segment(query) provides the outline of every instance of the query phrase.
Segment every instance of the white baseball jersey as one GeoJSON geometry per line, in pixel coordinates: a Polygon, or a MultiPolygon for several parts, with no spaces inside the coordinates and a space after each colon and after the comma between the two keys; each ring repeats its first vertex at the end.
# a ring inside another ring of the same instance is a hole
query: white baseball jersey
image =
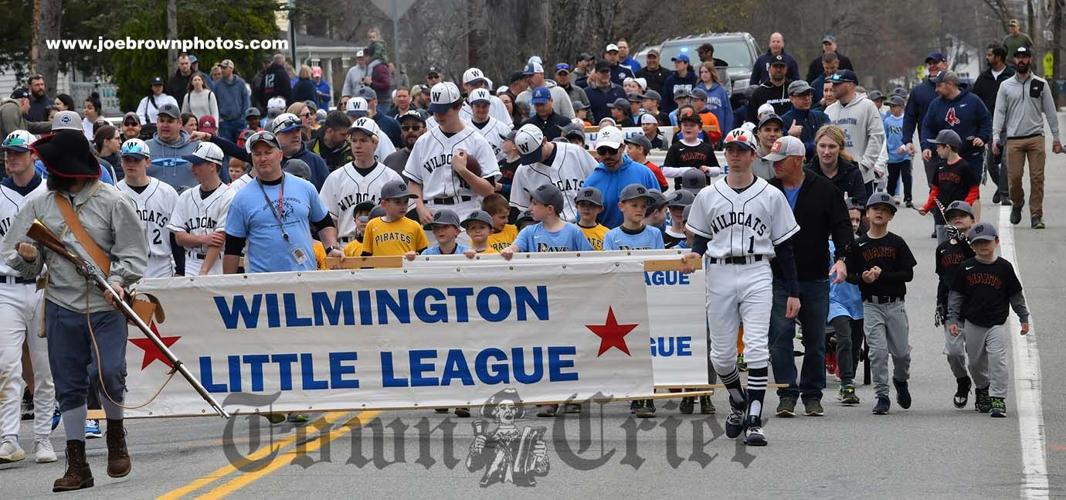
{"type": "MultiPolygon", "coordinates": [[[[509,129],[513,128],[514,124],[512,118],[507,110],[506,105],[495,95],[491,95],[491,99],[489,115],[503,124],[509,129]]],[[[460,118],[469,121],[472,117],[472,110],[469,103],[464,102],[460,112],[460,118]]]]}
{"type": "Polygon", "coordinates": [[[237,179],[232,181],[229,185],[230,189],[235,193],[238,192],[253,181],[256,179],[248,173],[247,173],[237,179]]]}
{"type": "Polygon", "coordinates": [[[568,143],[554,142],[555,152],[550,166],[539,162],[529,165],[520,165],[517,169],[512,182],[510,204],[521,210],[529,209],[531,194],[542,184],[553,184],[563,192],[564,205],[561,217],[565,220],[573,222],[579,218],[574,200],[583,185],[584,181],[597,165],[596,161],[582,147],[568,143]]]}
{"type": "Polygon", "coordinates": [[[380,162],[397,150],[388,136],[380,131],[380,128],[377,133],[378,143],[375,153],[375,160],[380,162]]]}
{"type": "MultiPolygon", "coordinates": [[[[18,212],[31,200],[47,192],[46,182],[38,177],[35,179],[39,184],[24,196],[17,191],[14,184],[10,178],[5,178],[0,184],[0,241],[4,238],[18,212]]],[[[0,261],[0,274],[11,276],[16,276],[20,274],[0,261]]]]}
{"type": "MultiPolygon", "coordinates": [[[[229,186],[222,184],[206,198],[202,197],[200,186],[184,191],[179,197],[177,205],[172,215],[170,229],[176,232],[185,232],[195,235],[202,235],[214,232],[224,232],[226,218],[230,203],[237,192],[229,186]]],[[[185,276],[198,276],[208,249],[205,245],[197,247],[185,247],[185,276]]],[[[222,259],[221,254],[207,274],[222,274],[222,259]]]]}
{"type": "Polygon", "coordinates": [[[357,204],[367,201],[378,203],[382,186],[389,182],[404,180],[400,175],[379,161],[367,175],[361,175],[351,161],[328,175],[319,194],[322,201],[336,222],[338,233],[338,239],[345,243],[349,242],[356,234],[356,225],[354,218],[354,208],[357,204]]]}
{"type": "Polygon", "coordinates": [[[140,192],[129,186],[124,178],[115,186],[135,203],[137,213],[142,223],[148,247],[148,265],[143,277],[150,278],[172,277],[174,273],[170,236],[169,222],[179,197],[175,189],[168,184],[150,177],[148,185],[140,192]]]}
{"type": "Polygon", "coordinates": [[[481,198],[458,176],[454,174],[451,165],[453,154],[459,150],[465,150],[467,154],[477,159],[482,171],[482,177],[492,181],[501,175],[491,146],[475,128],[465,125],[464,129],[448,138],[438,127],[430,129],[417,140],[409,157],[403,173],[404,177],[421,185],[423,190],[423,198],[432,211],[434,207],[452,209],[462,219],[474,210],[480,209],[481,198]]]}
{"type": "Polygon", "coordinates": [[[729,186],[724,177],[699,192],[691,208],[687,227],[695,233],[709,239],[706,256],[717,258],[757,255],[774,257],[774,245],[781,244],[800,230],[793,213],[783,193],[763,179],[756,177],[753,184],[739,193],[729,186]]]}
{"type": "Polygon", "coordinates": [[[511,132],[511,128],[505,125],[501,122],[490,115],[487,122],[480,127],[468,120],[463,121],[468,126],[478,130],[490,145],[496,157],[497,162],[505,160],[505,155],[502,150],[502,144],[505,137],[511,132]]]}

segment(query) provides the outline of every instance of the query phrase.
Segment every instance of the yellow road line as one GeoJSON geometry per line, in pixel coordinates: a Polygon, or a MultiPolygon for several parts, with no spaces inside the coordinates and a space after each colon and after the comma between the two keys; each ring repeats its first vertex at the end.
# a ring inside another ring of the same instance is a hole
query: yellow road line
{"type": "MultiPolygon", "coordinates": [[[[200,477],[184,486],[177,488],[157,498],[161,500],[176,500],[235,472],[241,468],[254,461],[261,459],[274,452],[290,445],[297,439],[298,434],[294,432],[293,434],[278,441],[271,447],[263,447],[236,463],[228,464],[200,477]]],[[[343,411],[327,412],[327,413],[306,425],[310,426],[322,421],[332,424],[349,413],[343,411]]]]}
{"type": "Polygon", "coordinates": [[[301,453],[309,453],[315,451],[323,445],[347,434],[356,426],[360,426],[378,416],[381,411],[364,411],[359,413],[345,424],[325,434],[320,434],[317,438],[295,447],[275,457],[268,465],[257,471],[243,474],[201,495],[197,499],[209,499],[222,498],[235,492],[240,489],[249,485],[281,468],[290,464],[301,453]]]}

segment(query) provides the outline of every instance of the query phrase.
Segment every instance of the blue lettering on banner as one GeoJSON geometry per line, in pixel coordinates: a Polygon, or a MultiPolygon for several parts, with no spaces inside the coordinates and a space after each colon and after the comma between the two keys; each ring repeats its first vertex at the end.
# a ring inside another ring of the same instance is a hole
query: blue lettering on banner
{"type": "Polygon", "coordinates": [[[692,337],[688,336],[682,336],[678,337],[653,337],[650,340],[652,357],[688,357],[692,356],[692,350],[691,345],[692,341],[692,337]]]}
{"type": "MultiPolygon", "coordinates": [[[[300,297],[294,293],[262,293],[212,297],[221,321],[227,330],[244,329],[258,329],[260,316],[265,312],[267,328],[295,328],[302,327],[409,324],[415,321],[426,324],[443,323],[465,323],[481,319],[488,322],[523,321],[534,320],[547,322],[550,318],[547,286],[540,285],[534,287],[518,286],[511,288],[492,286],[479,289],[468,287],[439,289],[435,288],[386,290],[371,290],[324,292],[310,292],[310,310],[301,310],[300,297]]],[[[676,273],[671,276],[651,278],[665,284],[687,284],[689,277],[676,273]]]]}
{"type": "Polygon", "coordinates": [[[654,272],[644,272],[645,278],[646,286],[669,286],[686,285],[690,284],[690,277],[686,274],[676,271],[654,271],[654,272]]]}
{"type": "MultiPolygon", "coordinates": [[[[461,349],[415,349],[404,352],[380,352],[381,387],[445,387],[454,385],[471,386],[477,384],[492,385],[516,383],[529,384],[579,381],[575,362],[576,346],[553,346],[514,347],[507,350],[491,347],[473,352],[465,352],[461,349]]],[[[358,353],[350,352],[306,353],[246,354],[225,356],[225,374],[216,373],[212,356],[199,357],[200,379],[205,388],[211,393],[240,392],[243,385],[252,392],[341,389],[359,389],[361,385],[357,375],[358,353]],[[316,378],[316,361],[328,356],[328,375],[321,379],[316,378]]]]}

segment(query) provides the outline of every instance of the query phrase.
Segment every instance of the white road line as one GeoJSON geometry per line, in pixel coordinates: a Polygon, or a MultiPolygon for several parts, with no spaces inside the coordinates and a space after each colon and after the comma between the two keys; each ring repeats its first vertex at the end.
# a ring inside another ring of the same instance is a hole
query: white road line
{"type": "MultiPolygon", "coordinates": [[[[1016,315],[1010,314],[1009,318],[1013,356],[1014,379],[1023,470],[1023,480],[1020,492],[1022,499],[1049,498],[1049,484],[1047,475],[1045,434],[1042,407],[1040,362],[1037,344],[1036,330],[1030,318],[1030,333],[1025,336],[1020,336],[1020,325],[1016,315]]],[[[999,231],[1001,256],[1013,264],[1021,279],[1014,242],[1013,226],[1009,221],[1010,207],[1000,207],[999,231]]]]}

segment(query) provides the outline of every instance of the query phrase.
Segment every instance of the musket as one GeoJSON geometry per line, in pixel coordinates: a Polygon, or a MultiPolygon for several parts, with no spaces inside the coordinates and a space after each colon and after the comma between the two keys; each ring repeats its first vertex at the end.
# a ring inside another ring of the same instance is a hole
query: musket
{"type": "Polygon", "coordinates": [[[27,236],[73,264],[79,274],[91,280],[104,294],[112,297],[116,308],[148,338],[171,364],[172,370],[180,373],[204,400],[223,418],[229,418],[229,415],[214,398],[188,370],[180,359],[153,333],[148,325],[136,314],[128,301],[133,299],[127,294],[126,299],[122,299],[99,269],[92,263],[71,252],[52,231],[39,220],[35,220],[28,231],[27,236]]]}

